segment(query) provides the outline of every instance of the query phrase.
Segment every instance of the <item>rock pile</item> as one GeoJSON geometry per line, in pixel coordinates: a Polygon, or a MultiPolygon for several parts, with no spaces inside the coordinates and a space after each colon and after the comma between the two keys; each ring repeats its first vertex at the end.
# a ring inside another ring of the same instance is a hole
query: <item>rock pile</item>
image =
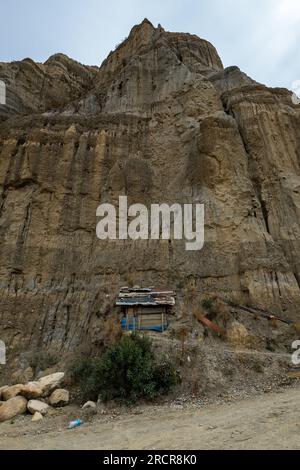
{"type": "Polygon", "coordinates": [[[39,421],[45,416],[51,407],[61,407],[69,404],[69,392],[59,387],[63,380],[65,374],[61,371],[53,374],[43,377],[36,381],[8,386],[0,387],[0,422],[6,421],[24,413],[28,412],[33,415],[32,421],[39,421]]]}

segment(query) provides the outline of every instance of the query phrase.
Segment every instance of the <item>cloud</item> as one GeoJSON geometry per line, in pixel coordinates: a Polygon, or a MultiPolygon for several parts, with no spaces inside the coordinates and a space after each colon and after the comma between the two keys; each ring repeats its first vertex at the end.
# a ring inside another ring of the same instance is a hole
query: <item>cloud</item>
{"type": "Polygon", "coordinates": [[[156,25],[160,23],[168,30],[194,33],[214,44],[226,66],[237,65],[254,79],[271,86],[282,86],[291,87],[292,82],[300,78],[300,71],[296,57],[300,36],[300,15],[299,0],[151,0],[109,0],[53,0],[49,2],[41,2],[37,0],[12,0],[1,6],[1,18],[5,18],[1,25],[0,34],[0,61],[18,60],[28,56],[38,61],[44,61],[54,52],[63,52],[84,63],[99,65],[107,55],[129,32],[133,25],[147,17],[156,25]]]}

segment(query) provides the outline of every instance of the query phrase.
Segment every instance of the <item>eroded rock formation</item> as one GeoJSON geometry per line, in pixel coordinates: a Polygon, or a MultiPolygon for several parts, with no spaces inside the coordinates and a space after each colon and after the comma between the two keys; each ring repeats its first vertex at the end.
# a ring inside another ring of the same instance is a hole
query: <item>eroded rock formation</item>
{"type": "Polygon", "coordinates": [[[67,352],[85,341],[97,342],[103,333],[103,325],[119,287],[128,283],[169,286],[179,291],[191,283],[200,292],[218,293],[240,302],[269,308],[292,320],[299,318],[300,298],[300,146],[300,107],[293,104],[290,92],[284,89],[270,89],[252,80],[234,66],[225,70],[214,46],[196,36],[167,32],[145,20],[134,27],[129,36],[103,63],[100,68],[83,66],[60,54],[52,57],[44,64],[37,64],[28,59],[10,64],[0,64],[0,77],[9,81],[7,106],[1,107],[0,142],[0,336],[14,351],[48,347],[67,352]],[[107,201],[117,204],[119,195],[127,194],[130,202],[145,203],[204,202],[206,207],[205,246],[201,252],[185,252],[184,241],[132,241],[100,242],[96,237],[96,209],[100,202],[107,201]]]}

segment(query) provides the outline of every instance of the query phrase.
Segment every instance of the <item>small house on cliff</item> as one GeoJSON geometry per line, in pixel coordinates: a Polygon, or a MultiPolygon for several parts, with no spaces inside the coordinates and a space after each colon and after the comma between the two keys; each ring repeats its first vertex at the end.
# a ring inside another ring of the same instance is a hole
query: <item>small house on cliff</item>
{"type": "Polygon", "coordinates": [[[175,305],[175,292],[170,290],[162,290],[151,288],[144,288],[136,287],[132,288],[124,287],[120,289],[118,300],[116,301],[116,305],[121,307],[123,315],[122,324],[122,329],[131,331],[144,330],[163,332],[168,328],[168,317],[171,312],[172,307],[175,305]]]}

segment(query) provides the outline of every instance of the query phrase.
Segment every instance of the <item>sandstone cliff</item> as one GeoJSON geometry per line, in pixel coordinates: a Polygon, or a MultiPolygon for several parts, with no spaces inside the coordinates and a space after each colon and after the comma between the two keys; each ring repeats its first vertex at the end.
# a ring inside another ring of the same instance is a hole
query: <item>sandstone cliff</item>
{"type": "Polygon", "coordinates": [[[167,32],[146,20],[134,27],[125,41],[112,52],[99,68],[83,66],[59,53],[42,65],[29,60],[0,65],[0,76],[9,82],[7,106],[1,107],[0,142],[0,335],[14,351],[50,347],[62,351],[73,350],[84,341],[97,343],[118,288],[127,283],[169,286],[181,293],[189,284],[202,293],[219,293],[241,303],[270,308],[288,318],[299,319],[300,295],[300,107],[293,104],[290,92],[284,89],[270,89],[249,78],[236,67],[224,68],[214,46],[194,35],[167,32]],[[117,202],[121,194],[127,194],[130,201],[148,204],[158,202],[204,202],[206,207],[205,248],[200,252],[187,252],[180,241],[99,242],[95,235],[97,205],[103,201],[117,202]]]}

